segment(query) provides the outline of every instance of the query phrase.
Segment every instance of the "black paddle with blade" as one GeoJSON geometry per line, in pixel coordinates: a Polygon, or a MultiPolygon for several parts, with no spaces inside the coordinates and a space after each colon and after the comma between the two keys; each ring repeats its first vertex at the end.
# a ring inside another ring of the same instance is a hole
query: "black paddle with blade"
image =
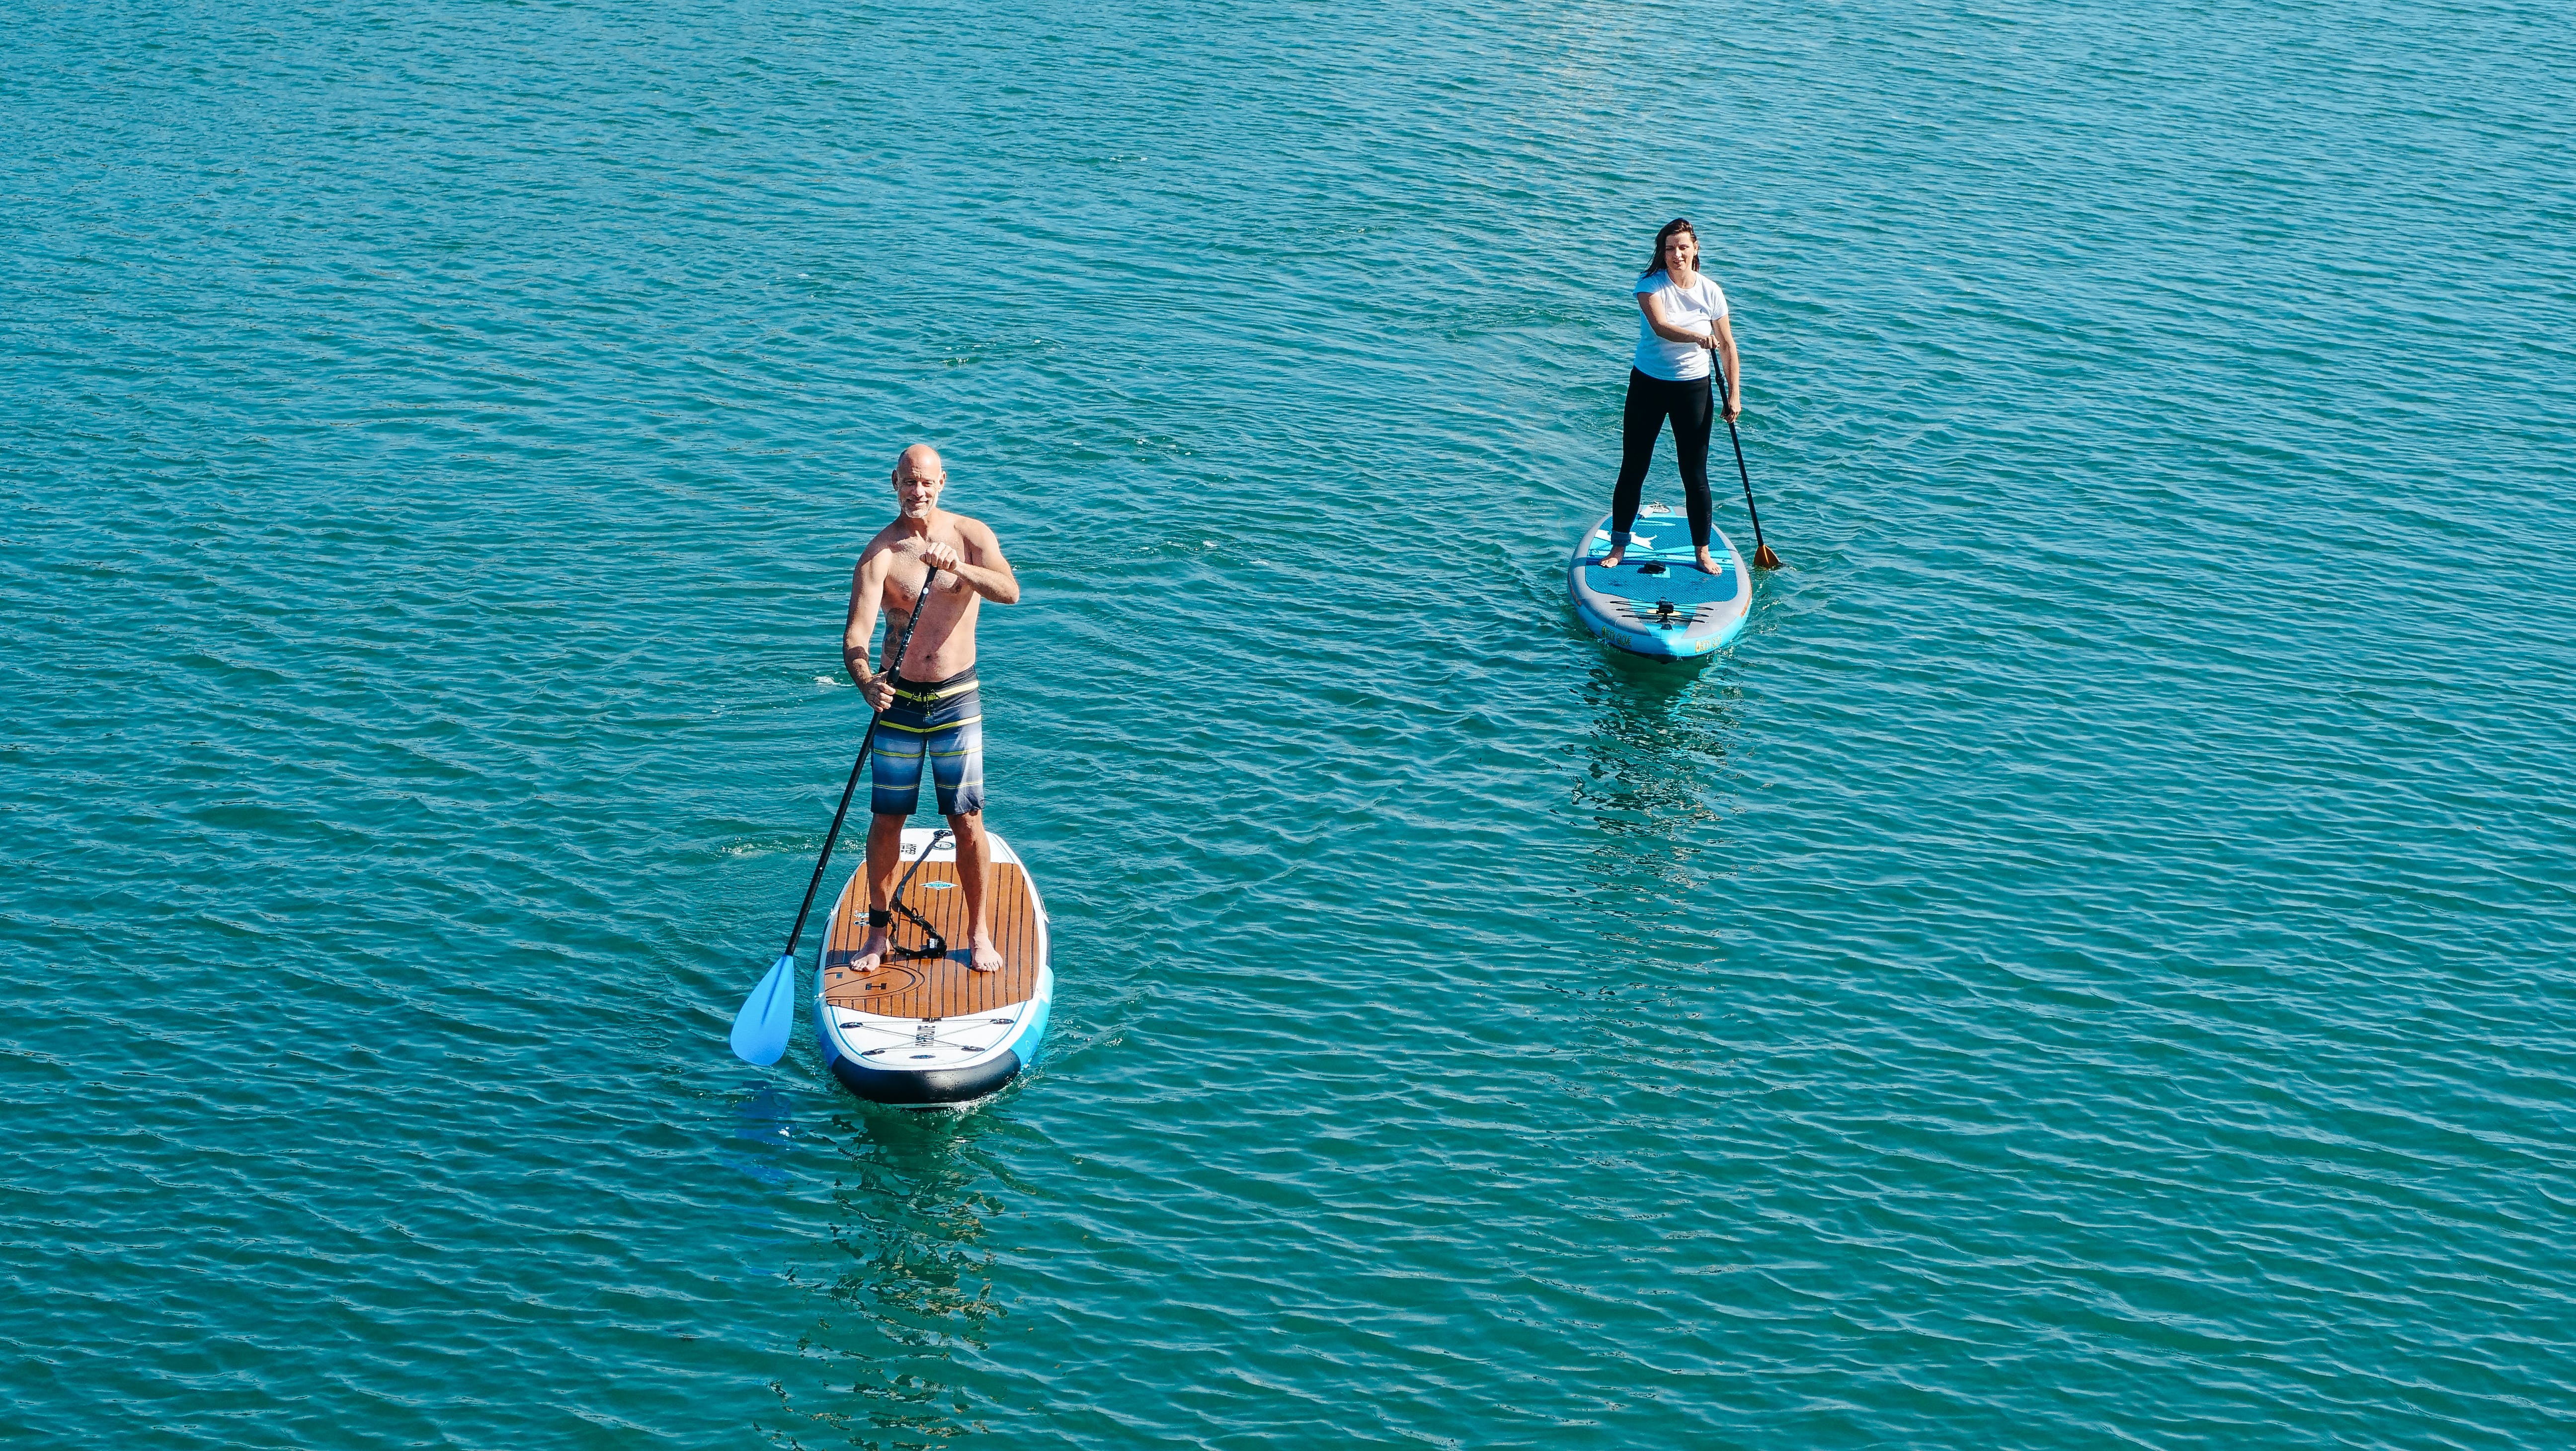
{"type": "MultiPolygon", "coordinates": [[[[746,1061],[761,1065],[774,1064],[783,1054],[795,1020],[796,948],[870,752],[882,711],[875,711],[858,754],[784,950],[747,997],[733,1023],[729,1040],[734,1052],[746,1061]]],[[[938,571],[930,568],[896,649],[893,673],[900,677],[913,633],[925,608],[938,571]]]]}
{"type": "MultiPolygon", "coordinates": [[[[1753,562],[1758,568],[1775,569],[1782,567],[1782,560],[1763,540],[1762,531],[1734,419],[1729,416],[1726,421],[1743,485],[1750,520],[1755,534],[1757,546],[1753,562]]],[[[1717,375],[1720,387],[1717,403],[1722,415],[1725,377],[1722,369],[1717,369],[1717,375]]]]}

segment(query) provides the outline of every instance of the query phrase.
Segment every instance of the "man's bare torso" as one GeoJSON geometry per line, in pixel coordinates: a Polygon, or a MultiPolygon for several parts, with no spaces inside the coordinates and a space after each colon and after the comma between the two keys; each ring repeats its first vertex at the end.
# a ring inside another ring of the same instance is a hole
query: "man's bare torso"
{"type": "Polygon", "coordinates": [[[874,581],[885,622],[877,650],[878,668],[921,683],[949,678],[974,665],[976,657],[975,629],[982,597],[951,572],[941,571],[913,634],[905,661],[899,663],[893,655],[920,600],[929,567],[910,553],[914,539],[952,547],[969,566],[991,566],[999,559],[989,528],[966,516],[940,511],[925,531],[917,531],[900,518],[880,532],[863,551],[857,570],[862,585],[874,581]]]}

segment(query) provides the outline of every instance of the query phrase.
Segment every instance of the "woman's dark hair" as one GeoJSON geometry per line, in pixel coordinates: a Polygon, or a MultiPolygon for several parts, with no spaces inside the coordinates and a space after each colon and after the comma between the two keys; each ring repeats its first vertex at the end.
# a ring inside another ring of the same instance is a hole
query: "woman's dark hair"
{"type": "Polygon", "coordinates": [[[1687,218],[1675,218],[1660,229],[1655,239],[1653,260],[1640,276],[1649,275],[1665,267],[1664,256],[1668,240],[1676,234],[1689,234],[1694,242],[1698,241],[1696,230],[1687,218]]]}

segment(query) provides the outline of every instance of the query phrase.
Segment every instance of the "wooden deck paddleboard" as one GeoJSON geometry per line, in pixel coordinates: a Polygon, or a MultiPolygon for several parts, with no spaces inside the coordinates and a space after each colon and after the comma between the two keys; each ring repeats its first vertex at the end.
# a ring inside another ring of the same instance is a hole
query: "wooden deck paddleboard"
{"type": "MultiPolygon", "coordinates": [[[[1035,1059],[1044,1038],[1052,999],[1047,918],[1037,890],[1012,848],[997,834],[990,834],[989,918],[1005,967],[990,974],[969,967],[967,911],[952,844],[929,828],[905,829],[902,871],[913,871],[900,900],[927,920],[949,946],[941,958],[892,958],[864,974],[850,966],[867,935],[863,869],[846,885],[831,914],[814,1007],[818,1041],[828,1067],[855,1095],[877,1102],[921,1109],[965,1103],[998,1091],[1035,1059]]],[[[923,943],[923,929],[898,915],[893,933],[898,948],[923,943]]]]}
{"type": "Polygon", "coordinates": [[[1614,569],[1596,563],[1611,550],[1610,517],[1606,515],[1577,542],[1567,568],[1568,597],[1577,617],[1591,634],[1614,647],[1644,656],[1674,661],[1704,657],[1732,641],[1744,626],[1752,596],[1745,563],[1722,531],[1712,530],[1711,552],[1722,568],[1714,575],[1697,568],[1686,519],[1669,505],[1649,504],[1640,509],[1623,562],[1614,569]]]}

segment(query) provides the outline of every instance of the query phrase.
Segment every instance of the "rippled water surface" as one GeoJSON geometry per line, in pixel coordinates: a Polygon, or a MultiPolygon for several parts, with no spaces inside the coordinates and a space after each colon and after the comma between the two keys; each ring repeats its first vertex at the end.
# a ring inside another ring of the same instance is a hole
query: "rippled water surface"
{"type": "Polygon", "coordinates": [[[0,983],[2,1440],[58,1447],[1014,1446],[2542,1447],[2576,1440],[2576,980],[2576,613],[2570,25],[2562,8],[2511,5],[1413,6],[33,3],[1,52],[0,352],[0,983]],[[888,511],[883,470],[910,440],[946,450],[955,506],[995,524],[1028,591],[985,627],[992,820],[1031,860],[1058,920],[1054,1056],[978,1111],[914,1118],[856,1103],[799,1048],[768,1072],[729,1057],[723,1030],[791,916],[866,714],[835,670],[848,562],[888,511]],[[1701,220],[1746,353],[1745,459],[1779,552],[1740,644],[1695,672],[1607,657],[1563,613],[1561,553],[1608,496],[1639,258],[1674,213],[1701,220]]]}

